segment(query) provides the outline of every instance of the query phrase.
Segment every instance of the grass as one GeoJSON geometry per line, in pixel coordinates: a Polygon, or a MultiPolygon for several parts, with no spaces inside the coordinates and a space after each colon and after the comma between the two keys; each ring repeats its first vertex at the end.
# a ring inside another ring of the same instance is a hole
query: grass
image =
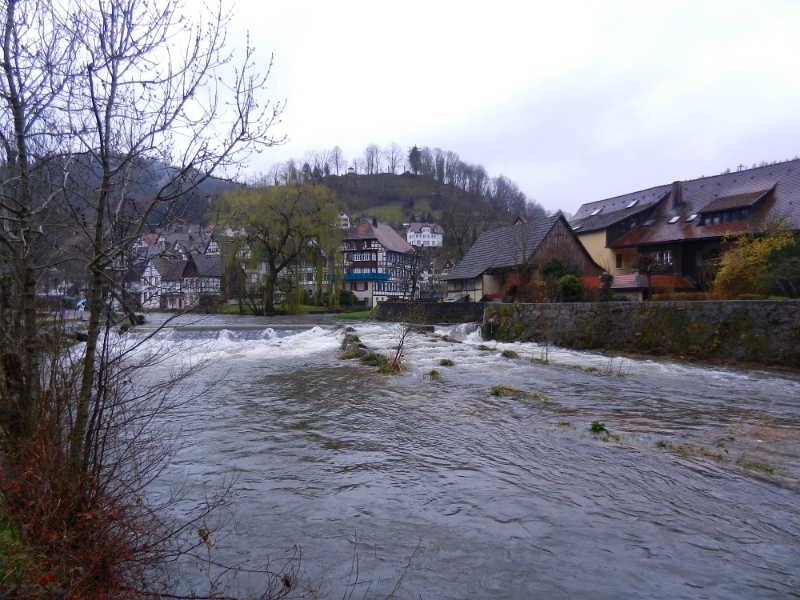
{"type": "Polygon", "coordinates": [[[490,351],[494,350],[494,349],[490,347],[483,344],[480,344],[477,349],[481,351],[490,351]]]}
{"type": "Polygon", "coordinates": [[[535,358],[531,358],[531,363],[541,364],[545,365],[549,364],[549,360],[533,357],[535,358]]]}
{"type": "Polygon", "coordinates": [[[439,366],[454,366],[455,364],[454,360],[448,359],[441,359],[439,362],[439,366]]]}
{"type": "MultiPolygon", "coordinates": [[[[407,213],[407,203],[400,201],[369,208],[361,211],[354,211],[349,215],[354,219],[361,216],[377,217],[383,222],[387,224],[408,222],[411,218],[407,213]]],[[[417,215],[427,214],[429,212],[438,214],[438,211],[431,211],[430,200],[426,198],[415,199],[414,207],[412,212],[417,215]]],[[[438,218],[434,214],[434,219],[438,218]]]]}
{"type": "Polygon", "coordinates": [[[397,362],[392,361],[385,356],[373,353],[368,353],[370,354],[363,355],[360,360],[365,365],[378,367],[378,372],[382,374],[398,374],[407,370],[399,361],[397,362]]]}
{"type": "Polygon", "coordinates": [[[749,461],[741,463],[741,466],[746,469],[760,471],[766,473],[773,473],[774,469],[773,466],[768,463],[760,461],[749,461]]]}
{"type": "Polygon", "coordinates": [[[528,392],[515,388],[507,386],[498,385],[491,388],[491,395],[499,397],[508,397],[516,399],[532,399],[544,402],[551,402],[552,398],[539,392],[528,392]]]}
{"type": "MultiPolygon", "coordinates": [[[[298,306],[299,314],[321,314],[330,313],[331,309],[329,307],[317,306],[302,305],[298,306]]],[[[222,314],[239,314],[239,308],[238,304],[232,304],[228,303],[219,307],[219,312],[222,314]]],[[[287,306],[280,304],[276,304],[274,307],[276,314],[285,315],[290,313],[287,306]]],[[[247,315],[253,315],[252,310],[246,305],[242,305],[242,314],[247,315]]]]}
{"type": "Polygon", "coordinates": [[[609,432],[603,423],[596,421],[592,421],[589,428],[592,433],[597,434],[604,433],[609,434],[609,432]]]}
{"type": "Polygon", "coordinates": [[[686,445],[676,445],[668,441],[660,440],[655,443],[656,446],[676,453],[685,457],[690,457],[701,456],[711,458],[718,461],[724,460],[724,455],[713,451],[703,447],[698,447],[698,448],[686,445]]]}
{"type": "Polygon", "coordinates": [[[341,354],[339,357],[340,360],[359,359],[363,358],[366,353],[362,349],[358,348],[357,349],[341,354]]]}
{"type": "Polygon", "coordinates": [[[356,312],[342,313],[334,315],[333,319],[356,320],[362,320],[368,317],[371,313],[371,311],[358,311],[356,312]]]}
{"type": "Polygon", "coordinates": [[[429,375],[431,379],[439,379],[441,378],[441,374],[436,370],[435,369],[430,371],[429,375]]]}
{"type": "Polygon", "coordinates": [[[388,359],[384,356],[377,354],[373,353],[369,353],[361,358],[361,362],[366,365],[371,366],[380,367],[387,363],[388,359]]]}
{"type": "Polygon", "coordinates": [[[504,350],[502,353],[502,357],[514,359],[519,358],[519,354],[512,350],[504,350]]]}

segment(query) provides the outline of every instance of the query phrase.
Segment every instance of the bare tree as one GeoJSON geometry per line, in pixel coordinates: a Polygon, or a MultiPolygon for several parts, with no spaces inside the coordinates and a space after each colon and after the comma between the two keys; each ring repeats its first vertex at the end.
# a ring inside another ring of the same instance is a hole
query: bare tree
{"type": "MultiPolygon", "coordinates": [[[[233,56],[225,47],[225,28],[230,18],[220,1],[197,23],[184,18],[180,0],[152,3],[141,0],[80,0],[55,4],[42,0],[9,0],[3,4],[0,100],[0,194],[0,246],[2,253],[0,348],[4,369],[0,384],[2,396],[2,494],[9,506],[22,510],[32,498],[18,495],[8,482],[23,469],[42,469],[33,476],[42,486],[25,488],[34,495],[47,488],[59,511],[66,547],[80,538],[98,544],[100,556],[113,540],[88,525],[85,516],[113,505],[119,514],[134,511],[135,493],[147,482],[141,464],[159,465],[159,454],[143,458],[135,453],[145,430],[128,428],[132,399],[143,396],[125,385],[131,378],[129,355],[115,345],[113,302],[124,297],[114,274],[135,239],[176,216],[183,198],[196,192],[215,171],[235,178],[250,151],[282,142],[270,133],[283,108],[262,98],[271,61],[264,75],[254,72],[254,49],[247,44],[240,65],[226,78],[233,56]],[[35,311],[36,270],[66,259],[81,259],[88,274],[86,342],[81,353],[64,355],[58,342],[43,348],[40,331],[44,325],[35,311]]],[[[90,576],[115,578],[120,572],[97,563],[90,576]]],[[[31,537],[51,535],[44,521],[30,527],[31,537]]],[[[135,559],[121,550],[113,555],[122,562],[135,559]]],[[[143,406],[158,411],[151,393],[143,406]]],[[[152,420],[152,412],[144,414],[140,425],[152,420]]]]}
{"type": "Polygon", "coordinates": [[[374,144],[369,144],[363,153],[364,163],[364,167],[365,174],[369,175],[378,173],[380,171],[381,151],[379,147],[374,144]]]}
{"type": "Polygon", "coordinates": [[[329,165],[334,171],[337,176],[340,175],[340,170],[343,174],[346,170],[346,163],[342,149],[337,145],[331,150],[329,157],[329,165]]]}
{"type": "Polygon", "coordinates": [[[631,269],[646,276],[647,281],[648,295],[647,300],[652,300],[652,276],[663,272],[671,266],[666,263],[655,253],[640,253],[635,255],[630,264],[631,269]]]}
{"type": "Polygon", "coordinates": [[[387,169],[389,173],[396,174],[398,168],[402,165],[405,154],[401,146],[393,142],[383,150],[387,165],[387,169]]]}

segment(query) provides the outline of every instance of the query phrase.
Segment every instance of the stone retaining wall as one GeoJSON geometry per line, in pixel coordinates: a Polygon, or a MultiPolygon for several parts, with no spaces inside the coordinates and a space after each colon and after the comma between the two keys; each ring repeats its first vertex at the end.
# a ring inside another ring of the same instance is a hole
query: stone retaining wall
{"type": "Polygon", "coordinates": [[[378,321],[403,321],[411,318],[416,321],[422,322],[441,323],[483,322],[485,303],[470,303],[460,302],[446,303],[424,302],[407,303],[401,302],[386,302],[379,304],[377,316],[378,321]]]}
{"type": "Polygon", "coordinates": [[[580,349],[601,349],[676,356],[687,358],[729,360],[800,367],[800,301],[747,301],[691,302],[662,302],[559,303],[549,304],[486,304],[484,338],[505,341],[547,341],[558,346],[580,349]]]}

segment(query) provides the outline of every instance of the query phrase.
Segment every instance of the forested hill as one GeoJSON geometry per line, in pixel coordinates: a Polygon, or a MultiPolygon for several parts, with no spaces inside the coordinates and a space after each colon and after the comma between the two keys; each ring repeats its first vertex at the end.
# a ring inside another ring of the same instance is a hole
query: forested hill
{"type": "Polygon", "coordinates": [[[460,260],[480,233],[511,224],[518,215],[530,221],[547,215],[541,205],[526,196],[513,181],[502,175],[490,177],[483,166],[463,161],[453,152],[414,146],[406,152],[395,143],[382,149],[371,143],[360,156],[349,161],[345,159],[340,148],[321,152],[307,152],[302,160],[290,160],[272,167],[267,175],[251,183],[263,185],[311,184],[325,185],[335,192],[345,211],[351,216],[377,216],[399,229],[403,221],[434,219],[445,228],[445,244],[450,253],[460,260]]]}
{"type": "Polygon", "coordinates": [[[511,182],[504,179],[495,180],[495,185],[482,189],[479,193],[448,183],[443,183],[429,176],[406,173],[399,175],[385,173],[370,175],[356,175],[352,173],[346,175],[325,177],[322,183],[334,191],[350,216],[377,216],[399,229],[402,222],[434,220],[445,228],[445,243],[451,254],[460,259],[467,251],[476,237],[482,232],[508,225],[519,215],[529,220],[546,216],[544,209],[536,203],[528,201],[511,182]]]}

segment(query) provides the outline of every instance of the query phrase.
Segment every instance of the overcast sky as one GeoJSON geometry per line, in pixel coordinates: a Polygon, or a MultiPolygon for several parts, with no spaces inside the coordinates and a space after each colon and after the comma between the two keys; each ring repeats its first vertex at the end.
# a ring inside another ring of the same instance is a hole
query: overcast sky
{"type": "Polygon", "coordinates": [[[229,41],[241,47],[247,30],[257,50],[256,59],[265,64],[274,53],[269,97],[288,101],[277,132],[290,137],[285,146],[268,150],[251,160],[251,172],[266,172],[272,164],[339,144],[348,160],[361,155],[367,144],[438,147],[458,153],[463,161],[482,164],[491,177],[504,173],[547,209],[574,212],[582,203],[754,163],[792,158],[800,153],[800,1],[710,1],[466,2],[266,2],[262,0],[237,0],[229,41]]]}

